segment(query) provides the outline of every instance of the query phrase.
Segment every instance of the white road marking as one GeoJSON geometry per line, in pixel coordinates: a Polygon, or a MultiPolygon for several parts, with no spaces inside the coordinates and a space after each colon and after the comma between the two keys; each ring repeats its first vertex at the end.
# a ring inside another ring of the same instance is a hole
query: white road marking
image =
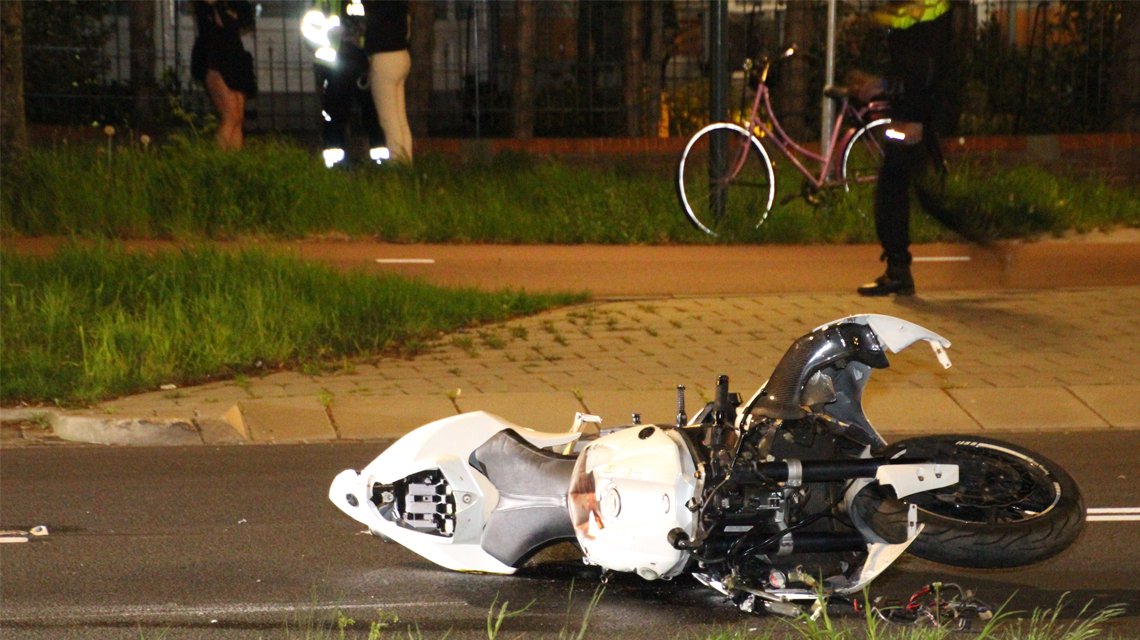
{"type": "Polygon", "coordinates": [[[375,263],[382,264],[434,264],[436,260],[428,258],[389,258],[391,259],[378,258],[375,263]]]}
{"type": "MultiPolygon", "coordinates": [[[[185,606],[174,604],[113,605],[107,606],[89,605],[51,607],[52,615],[70,621],[92,621],[122,619],[140,619],[182,617],[211,618],[231,618],[244,615],[277,615],[298,613],[337,612],[351,613],[358,611],[396,610],[409,608],[460,607],[471,606],[466,601],[430,601],[350,603],[346,602],[298,604],[294,603],[228,604],[185,606]]],[[[0,618],[3,623],[14,623],[40,619],[44,609],[27,607],[6,610],[0,618]]]]}
{"type": "Polygon", "coordinates": [[[1087,513],[1086,520],[1091,521],[1140,521],[1140,507],[1123,507],[1121,508],[1088,508],[1087,513]]]}
{"type": "Polygon", "coordinates": [[[971,261],[971,256],[921,256],[912,258],[912,262],[967,262],[971,261]]]}

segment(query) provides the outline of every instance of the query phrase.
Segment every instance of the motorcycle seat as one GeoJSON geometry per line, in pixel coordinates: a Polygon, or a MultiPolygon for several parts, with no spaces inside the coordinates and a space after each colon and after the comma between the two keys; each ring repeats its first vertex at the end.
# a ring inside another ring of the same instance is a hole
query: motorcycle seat
{"type": "Polygon", "coordinates": [[[469,461],[471,466],[487,477],[499,492],[499,499],[488,519],[483,534],[481,545],[486,552],[504,564],[517,567],[539,550],[554,543],[576,539],[567,504],[567,494],[576,458],[537,448],[513,431],[505,430],[495,435],[473,452],[469,461]]]}

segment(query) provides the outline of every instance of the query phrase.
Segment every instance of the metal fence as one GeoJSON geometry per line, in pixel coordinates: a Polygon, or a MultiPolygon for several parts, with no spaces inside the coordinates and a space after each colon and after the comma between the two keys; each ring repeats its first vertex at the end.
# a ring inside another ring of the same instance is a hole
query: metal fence
{"type": "MultiPolygon", "coordinates": [[[[552,137],[683,135],[707,120],[709,0],[544,0],[536,1],[533,134],[552,137]]],[[[963,94],[962,133],[1032,133],[1103,130],[1109,95],[1117,3],[1020,0],[956,0],[963,94]]],[[[512,135],[515,78],[518,71],[518,3],[501,0],[412,0],[431,7],[432,18],[415,25],[431,60],[417,59],[409,85],[431,86],[408,105],[413,126],[426,135],[456,137],[503,137],[512,135]]],[[[82,62],[79,82],[53,82],[35,73],[25,78],[29,120],[47,122],[128,121],[134,117],[139,104],[131,89],[130,6],[124,1],[94,3],[105,8],[87,37],[58,40],[37,30],[35,5],[65,4],[57,0],[32,0],[25,3],[25,61],[48,61],[62,57],[82,62]]],[[[303,43],[298,28],[308,0],[262,0],[257,6],[257,27],[245,43],[254,55],[261,96],[250,102],[250,130],[312,134],[318,127],[319,102],[309,49],[303,43]]],[[[795,34],[806,34],[805,54],[809,89],[779,104],[777,108],[800,112],[806,132],[815,130],[823,77],[825,0],[729,0],[728,60],[738,65],[746,55],[779,47],[795,34]]],[[[211,111],[202,89],[189,78],[189,57],[195,28],[188,0],[132,0],[158,3],[153,28],[155,76],[161,79],[160,91],[150,98],[169,120],[205,115],[211,111]]],[[[840,73],[850,67],[873,68],[882,64],[882,46],[856,17],[866,9],[864,0],[838,2],[840,21],[836,58],[840,73]]]]}

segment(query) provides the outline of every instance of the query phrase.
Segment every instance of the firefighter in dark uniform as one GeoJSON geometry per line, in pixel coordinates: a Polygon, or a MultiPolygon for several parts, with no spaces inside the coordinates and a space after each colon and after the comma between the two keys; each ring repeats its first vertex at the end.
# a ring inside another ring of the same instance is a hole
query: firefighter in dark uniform
{"type": "Polygon", "coordinates": [[[314,49],[316,75],[322,98],[322,156],[327,167],[342,165],[346,160],[347,134],[354,101],[359,107],[360,119],[369,140],[370,161],[380,164],[389,158],[369,85],[369,61],[364,49],[365,17],[365,5],[359,0],[318,0],[302,21],[302,34],[314,49]]]}

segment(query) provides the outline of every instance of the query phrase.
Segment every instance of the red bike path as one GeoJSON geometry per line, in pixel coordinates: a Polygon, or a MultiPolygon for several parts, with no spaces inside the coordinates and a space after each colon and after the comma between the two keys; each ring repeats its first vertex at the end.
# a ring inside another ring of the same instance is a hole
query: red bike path
{"type": "MultiPolygon", "coordinates": [[[[214,243],[228,249],[258,248],[283,252],[349,269],[405,275],[441,285],[496,289],[507,288],[534,291],[587,291],[597,298],[738,295],[792,292],[850,292],[881,273],[878,245],[511,245],[489,244],[445,245],[401,244],[345,239],[313,239],[297,241],[231,241],[214,243]]],[[[1031,241],[1000,242],[989,246],[945,243],[914,246],[914,273],[919,293],[955,290],[1040,289],[1092,286],[1140,286],[1140,229],[1124,229],[1111,232],[1031,241]]],[[[59,238],[6,238],[2,244],[5,250],[45,254],[66,241],[59,238]]],[[[126,247],[148,251],[179,247],[180,243],[160,241],[126,241],[126,247]]]]}

